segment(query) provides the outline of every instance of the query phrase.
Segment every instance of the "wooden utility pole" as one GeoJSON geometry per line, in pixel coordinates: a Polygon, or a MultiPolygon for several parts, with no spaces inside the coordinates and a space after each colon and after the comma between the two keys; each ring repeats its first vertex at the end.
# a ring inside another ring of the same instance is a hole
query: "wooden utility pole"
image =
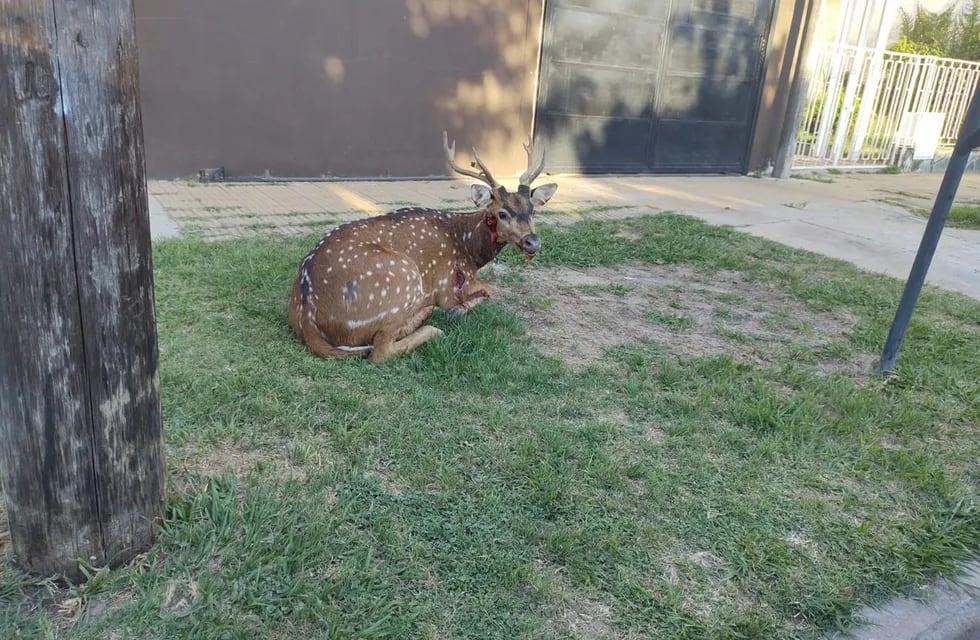
{"type": "Polygon", "coordinates": [[[137,61],[131,0],[0,0],[0,473],[13,549],[20,565],[33,572],[78,577],[78,560],[97,566],[120,564],[150,546],[154,521],[161,517],[164,474],[158,363],[137,61]]]}

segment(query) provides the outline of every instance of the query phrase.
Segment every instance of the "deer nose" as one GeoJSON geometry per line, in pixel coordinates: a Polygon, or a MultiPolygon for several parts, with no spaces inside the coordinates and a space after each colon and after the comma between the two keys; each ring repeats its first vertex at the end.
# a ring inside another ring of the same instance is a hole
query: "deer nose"
{"type": "Polygon", "coordinates": [[[529,234],[521,239],[520,243],[520,247],[526,254],[533,255],[537,253],[540,247],[540,240],[537,234],[529,234]]]}

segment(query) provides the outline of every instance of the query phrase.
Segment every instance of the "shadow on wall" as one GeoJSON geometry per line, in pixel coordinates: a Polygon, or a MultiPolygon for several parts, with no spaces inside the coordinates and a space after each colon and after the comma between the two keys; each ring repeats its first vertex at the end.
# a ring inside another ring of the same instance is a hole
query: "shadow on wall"
{"type": "Polygon", "coordinates": [[[520,173],[526,160],[521,145],[530,131],[541,0],[404,0],[334,0],[326,4],[312,0],[234,0],[234,11],[228,11],[232,0],[136,0],[143,104],[149,175],[158,178],[193,174],[201,167],[224,166],[228,175],[321,176],[410,176],[447,174],[441,147],[442,129],[458,140],[461,161],[468,160],[462,152],[475,144],[500,177],[520,173]]]}
{"type": "Polygon", "coordinates": [[[534,84],[533,79],[537,56],[537,26],[540,20],[540,7],[532,7],[535,2],[506,0],[407,0],[408,23],[413,35],[420,39],[433,38],[437,42],[461,38],[463,51],[452,51],[448,60],[466,64],[461,73],[449,74],[437,95],[433,96],[433,105],[439,118],[460,142],[458,148],[461,155],[472,146],[477,146],[483,158],[502,176],[519,173],[527,167],[521,145],[530,134],[534,84]]]}
{"type": "Polygon", "coordinates": [[[550,150],[549,169],[593,172],[680,171],[744,171],[759,97],[764,37],[768,35],[771,0],[691,0],[675,3],[673,15],[653,3],[634,3],[627,10],[645,12],[626,20],[582,8],[556,4],[548,8],[539,105],[536,124],[536,138],[546,142],[550,150]]]}

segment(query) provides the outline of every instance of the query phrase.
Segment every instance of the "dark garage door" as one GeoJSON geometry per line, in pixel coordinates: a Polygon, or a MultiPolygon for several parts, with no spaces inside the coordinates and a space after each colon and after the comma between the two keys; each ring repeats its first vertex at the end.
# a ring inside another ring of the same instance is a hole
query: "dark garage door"
{"type": "Polygon", "coordinates": [[[716,172],[744,170],[760,87],[762,63],[774,0],[547,0],[535,132],[535,137],[548,145],[549,169],[593,171],[716,172]]]}

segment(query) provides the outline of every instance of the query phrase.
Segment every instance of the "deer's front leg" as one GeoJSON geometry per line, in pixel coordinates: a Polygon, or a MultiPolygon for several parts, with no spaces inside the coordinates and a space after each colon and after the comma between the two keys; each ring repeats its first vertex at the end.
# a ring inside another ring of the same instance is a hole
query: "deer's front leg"
{"type": "Polygon", "coordinates": [[[457,318],[490,297],[490,286],[486,282],[474,278],[468,282],[466,287],[456,296],[459,303],[448,310],[448,315],[452,318],[457,318]]]}

